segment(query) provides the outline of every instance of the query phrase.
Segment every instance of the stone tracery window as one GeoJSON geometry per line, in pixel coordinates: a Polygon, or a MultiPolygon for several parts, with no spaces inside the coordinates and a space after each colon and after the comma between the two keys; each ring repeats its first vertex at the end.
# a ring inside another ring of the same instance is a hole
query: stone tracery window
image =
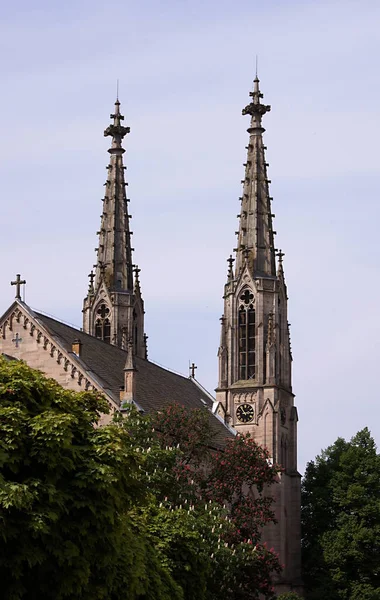
{"type": "Polygon", "coordinates": [[[104,302],[97,309],[96,313],[95,330],[95,337],[104,341],[110,344],[111,338],[111,324],[109,316],[110,314],[110,310],[104,302]]]}
{"type": "Polygon", "coordinates": [[[239,360],[239,380],[255,379],[255,319],[254,296],[247,288],[240,296],[240,303],[238,315],[238,338],[239,360]]]}

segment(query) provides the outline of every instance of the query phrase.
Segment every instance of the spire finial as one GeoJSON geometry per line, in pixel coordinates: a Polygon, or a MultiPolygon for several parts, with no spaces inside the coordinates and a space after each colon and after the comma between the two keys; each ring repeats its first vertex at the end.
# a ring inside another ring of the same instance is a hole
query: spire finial
{"type": "Polygon", "coordinates": [[[284,277],[283,258],[285,255],[282,251],[281,249],[277,252],[276,256],[278,257],[278,264],[277,275],[282,277],[283,279],[284,277]]]}
{"type": "Polygon", "coordinates": [[[259,86],[259,82],[257,70],[257,56],[256,59],[256,73],[254,81],[254,87],[253,91],[248,94],[252,97],[252,102],[243,109],[242,112],[243,115],[251,114],[251,123],[250,127],[248,131],[251,133],[257,130],[257,132],[262,133],[265,131],[261,125],[261,121],[262,117],[265,113],[270,111],[271,107],[269,105],[265,105],[260,102],[260,99],[263,98],[263,94],[260,91],[259,86]]]}
{"type": "Polygon", "coordinates": [[[119,102],[119,79],[117,79],[116,86],[116,102],[119,102]]]}
{"type": "Polygon", "coordinates": [[[255,71],[254,88],[254,94],[258,94],[258,98],[262,97],[262,94],[260,94],[259,86],[258,69],[258,57],[256,54],[256,67],[255,71]]]}
{"type": "Polygon", "coordinates": [[[113,124],[110,125],[105,129],[104,134],[105,137],[110,136],[112,137],[112,147],[107,151],[112,155],[122,155],[125,151],[122,147],[122,143],[123,139],[130,131],[130,127],[125,127],[121,125],[121,121],[124,121],[124,116],[120,112],[120,104],[118,96],[118,82],[117,84],[117,98],[115,102],[115,108],[114,113],[111,114],[109,118],[113,119],[113,124]]]}
{"type": "Polygon", "coordinates": [[[227,260],[229,266],[228,269],[228,281],[234,280],[233,279],[233,264],[235,261],[231,254],[230,256],[227,260]]]}
{"type": "Polygon", "coordinates": [[[140,291],[140,285],[139,274],[141,271],[141,269],[136,265],[133,266],[133,271],[135,275],[135,289],[139,291],[140,291]]]}
{"type": "Polygon", "coordinates": [[[283,260],[284,255],[285,257],[285,253],[282,252],[282,249],[280,249],[277,253],[276,255],[279,259],[279,264],[281,264],[282,266],[283,260]]]}
{"type": "Polygon", "coordinates": [[[89,282],[89,286],[88,291],[90,295],[93,295],[94,293],[94,283],[95,275],[92,269],[89,275],[88,274],[89,282]]]}

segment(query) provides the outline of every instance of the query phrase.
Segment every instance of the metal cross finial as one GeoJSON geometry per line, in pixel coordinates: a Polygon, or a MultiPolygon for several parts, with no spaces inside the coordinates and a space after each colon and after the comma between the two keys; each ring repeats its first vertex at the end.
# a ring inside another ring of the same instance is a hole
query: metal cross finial
{"type": "Polygon", "coordinates": [[[279,259],[279,263],[282,264],[283,260],[284,255],[285,257],[285,253],[283,253],[281,249],[280,249],[276,255],[279,259]]]}
{"type": "Polygon", "coordinates": [[[190,372],[190,376],[191,378],[195,378],[195,371],[197,368],[197,367],[194,362],[189,367],[190,372]]]}
{"type": "Polygon", "coordinates": [[[17,299],[21,299],[20,290],[21,285],[22,285],[26,284],[26,280],[21,280],[21,278],[20,274],[18,274],[16,275],[16,279],[15,281],[11,281],[11,285],[16,285],[16,294],[15,298],[17,299]]]}
{"type": "Polygon", "coordinates": [[[20,347],[19,346],[19,343],[22,342],[22,338],[20,337],[18,331],[15,336],[16,337],[12,339],[12,342],[15,343],[16,348],[20,347]]]}

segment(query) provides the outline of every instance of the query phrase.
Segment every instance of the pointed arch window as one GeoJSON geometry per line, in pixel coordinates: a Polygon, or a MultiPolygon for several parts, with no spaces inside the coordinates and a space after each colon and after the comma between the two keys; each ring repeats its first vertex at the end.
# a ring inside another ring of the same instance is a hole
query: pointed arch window
{"type": "Polygon", "coordinates": [[[96,312],[95,331],[95,337],[109,343],[111,342],[111,324],[109,316],[110,310],[103,302],[98,308],[96,312]]]}
{"type": "Polygon", "coordinates": [[[255,319],[254,296],[249,290],[245,290],[240,297],[240,303],[238,315],[238,326],[239,372],[239,380],[255,379],[256,354],[255,352],[256,334],[255,319]]]}

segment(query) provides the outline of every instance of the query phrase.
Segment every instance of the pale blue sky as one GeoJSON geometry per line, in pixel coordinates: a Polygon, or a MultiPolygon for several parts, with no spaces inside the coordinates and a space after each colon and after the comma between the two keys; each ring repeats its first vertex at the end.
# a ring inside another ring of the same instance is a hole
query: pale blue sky
{"type": "Polygon", "coordinates": [[[88,273],[95,258],[108,143],[102,136],[114,103],[116,79],[120,78],[120,100],[131,132],[127,140],[127,165],[136,261],[140,264],[151,359],[186,374],[189,359],[198,363],[198,379],[212,390],[217,383],[217,351],[226,259],[234,246],[248,122],[240,115],[253,81],[255,56],[259,54],[259,73],[265,100],[273,109],[265,118],[267,153],[278,247],[284,249],[294,361],[294,388],[299,414],[299,468],[340,435],[349,437],[366,424],[380,441],[378,375],[380,353],[378,308],[379,216],[380,173],[378,143],[380,128],[379,38],[380,4],[376,1],[302,2],[216,1],[40,2],[23,1],[3,6],[0,28],[0,65],[3,83],[0,98],[0,175],[2,186],[0,313],[14,298],[9,282],[18,271],[28,279],[26,300],[30,305],[79,326],[88,273]]]}

